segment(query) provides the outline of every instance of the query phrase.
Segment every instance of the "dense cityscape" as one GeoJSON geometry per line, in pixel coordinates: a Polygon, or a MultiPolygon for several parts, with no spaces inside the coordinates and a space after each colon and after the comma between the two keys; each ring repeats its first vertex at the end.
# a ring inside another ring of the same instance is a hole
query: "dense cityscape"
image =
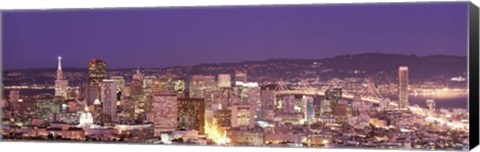
{"type": "MultiPolygon", "coordinates": [[[[184,72],[191,67],[171,67],[160,69],[143,68],[111,71],[107,70],[108,61],[93,59],[88,62],[88,70],[67,72],[62,67],[62,58],[58,56],[57,67],[53,75],[49,70],[37,71],[32,75],[13,70],[4,72],[4,95],[1,103],[2,109],[2,140],[37,140],[116,142],[123,143],[178,144],[241,146],[298,147],[340,147],[411,149],[437,149],[460,150],[468,149],[469,135],[467,101],[455,102],[462,106],[440,106],[438,99],[460,97],[462,101],[467,99],[468,92],[465,68],[450,77],[419,77],[424,73],[413,73],[411,69],[416,67],[404,65],[393,65],[394,69],[391,74],[371,76],[367,66],[361,69],[343,70],[339,68],[323,68],[328,60],[305,61],[305,67],[296,65],[297,60],[275,60],[263,63],[251,62],[242,66],[230,63],[213,66],[198,67],[203,72],[184,72]],[[274,69],[299,69],[300,73],[290,70],[279,72],[274,69]],[[253,70],[260,67],[264,73],[253,70]],[[421,100],[412,97],[417,96],[425,97],[421,100]],[[55,78],[52,84],[49,78],[55,78]]],[[[353,60],[354,56],[343,56],[342,59],[353,60]]]]}

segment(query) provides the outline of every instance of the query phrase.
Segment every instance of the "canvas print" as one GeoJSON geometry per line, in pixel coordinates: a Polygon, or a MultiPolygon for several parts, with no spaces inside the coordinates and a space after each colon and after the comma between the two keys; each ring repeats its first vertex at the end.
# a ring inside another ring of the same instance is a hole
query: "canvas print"
{"type": "Polygon", "coordinates": [[[284,147],[449,150],[469,150],[468,69],[468,2],[437,2],[432,3],[391,3],[255,6],[181,7],[96,9],[14,10],[2,12],[3,74],[1,124],[2,141],[73,142],[147,144],[284,147]]]}

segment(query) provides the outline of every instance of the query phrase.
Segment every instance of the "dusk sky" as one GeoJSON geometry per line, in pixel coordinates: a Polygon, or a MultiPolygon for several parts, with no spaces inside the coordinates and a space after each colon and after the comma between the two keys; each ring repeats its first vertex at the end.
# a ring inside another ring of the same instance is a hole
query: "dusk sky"
{"type": "Polygon", "coordinates": [[[292,6],[262,6],[162,8],[61,10],[49,11],[14,11],[4,12],[2,25],[3,65],[4,69],[55,68],[57,56],[63,56],[63,67],[87,68],[88,62],[93,58],[105,59],[108,68],[161,67],[180,65],[193,65],[205,63],[237,62],[251,60],[263,60],[275,58],[303,58],[307,59],[332,57],[339,55],[365,53],[369,52],[424,55],[446,55],[467,56],[467,2],[445,3],[377,4],[360,4],[292,6]]]}

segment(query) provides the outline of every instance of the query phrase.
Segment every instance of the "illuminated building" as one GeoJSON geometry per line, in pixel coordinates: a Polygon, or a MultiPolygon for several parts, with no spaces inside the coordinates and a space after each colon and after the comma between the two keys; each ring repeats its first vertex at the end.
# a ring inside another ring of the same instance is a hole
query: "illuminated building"
{"type": "Polygon", "coordinates": [[[152,88],[156,79],[156,76],[145,76],[143,80],[143,85],[145,89],[151,91],[152,88]]]}
{"type": "Polygon", "coordinates": [[[88,85],[86,89],[85,96],[86,101],[87,99],[87,104],[89,105],[93,105],[95,101],[96,100],[100,98],[100,86],[98,85],[88,85]]]}
{"type": "Polygon", "coordinates": [[[204,76],[202,75],[193,75],[190,81],[189,86],[189,97],[192,98],[204,98],[204,93],[205,85],[204,76]]]}
{"type": "Polygon", "coordinates": [[[238,82],[236,86],[237,90],[239,91],[240,99],[240,104],[244,104],[253,105],[257,107],[260,107],[260,100],[261,102],[260,95],[260,88],[258,84],[258,83],[249,82],[249,83],[238,82]]]}
{"type": "Polygon", "coordinates": [[[408,88],[409,84],[408,71],[408,67],[406,66],[400,66],[398,70],[398,77],[399,81],[398,88],[399,109],[402,110],[408,110],[409,103],[408,100],[408,88]]]}
{"type": "Polygon", "coordinates": [[[276,105],[276,109],[280,110],[280,112],[287,113],[294,113],[295,111],[295,96],[293,95],[287,95],[285,96],[277,97],[276,105]]]}
{"type": "Polygon", "coordinates": [[[68,81],[63,79],[63,74],[61,62],[62,57],[58,57],[57,78],[56,76],[55,85],[55,96],[59,96],[65,98],[63,99],[67,99],[67,91],[68,81]]]}
{"type": "Polygon", "coordinates": [[[89,64],[88,75],[90,84],[98,84],[102,82],[106,77],[106,63],[102,60],[98,59],[94,59],[89,62],[89,64]]]}
{"type": "Polygon", "coordinates": [[[156,136],[160,136],[162,132],[169,131],[174,131],[177,127],[177,96],[175,93],[167,92],[159,92],[161,93],[157,93],[153,94],[152,101],[152,113],[154,121],[153,120],[154,126],[154,135],[156,136]]]}
{"type": "Polygon", "coordinates": [[[312,123],[314,119],[314,108],[313,103],[314,101],[313,97],[307,96],[303,96],[302,100],[304,101],[301,101],[305,103],[305,110],[304,112],[305,118],[304,118],[307,123],[312,123]]]}
{"type": "Polygon", "coordinates": [[[426,99],[426,104],[428,108],[429,112],[433,114],[435,111],[435,101],[432,99],[428,99],[427,101],[426,99]]]}
{"type": "Polygon", "coordinates": [[[237,70],[236,72],[235,70],[235,83],[236,81],[235,85],[237,82],[245,83],[249,82],[247,80],[247,74],[246,72],[241,70],[237,70]]]}
{"type": "Polygon", "coordinates": [[[121,97],[126,95],[123,95],[125,88],[125,81],[123,77],[124,76],[111,76],[110,79],[115,81],[116,86],[117,90],[117,100],[121,100],[123,98],[121,97]]]}
{"type": "Polygon", "coordinates": [[[260,98],[261,102],[260,111],[258,115],[260,119],[267,120],[272,120],[273,118],[275,107],[275,91],[276,85],[267,85],[261,87],[260,95],[261,99],[260,98]]]}
{"type": "Polygon", "coordinates": [[[142,82],[144,78],[144,73],[143,75],[140,71],[140,69],[137,69],[136,73],[134,75],[133,73],[132,80],[132,81],[136,81],[134,80],[142,82]]]}
{"type": "Polygon", "coordinates": [[[51,118],[51,115],[55,113],[59,113],[60,111],[60,104],[58,100],[54,100],[54,99],[52,96],[48,95],[40,95],[34,97],[35,107],[35,116],[34,118],[43,120],[44,122],[49,123],[51,118]]]}
{"type": "Polygon", "coordinates": [[[178,101],[177,105],[178,129],[193,130],[197,130],[200,134],[204,134],[205,120],[205,102],[203,98],[178,98],[177,101],[178,101]]]}
{"type": "Polygon", "coordinates": [[[101,100],[103,103],[102,111],[104,115],[108,116],[110,119],[108,120],[112,121],[116,119],[116,115],[117,105],[116,103],[117,99],[117,93],[116,95],[117,88],[114,80],[106,79],[102,81],[101,88],[101,100]]]}
{"type": "Polygon", "coordinates": [[[170,87],[173,92],[178,93],[183,93],[185,89],[185,79],[179,77],[175,77],[174,79],[173,77],[169,83],[171,87],[170,87]]]}
{"type": "Polygon", "coordinates": [[[141,70],[137,70],[135,74],[133,74],[132,79],[130,86],[130,92],[131,96],[137,96],[141,94],[142,92],[144,75],[139,71],[141,70]]]}
{"type": "Polygon", "coordinates": [[[255,111],[254,106],[250,105],[233,105],[231,108],[232,112],[231,125],[231,127],[244,127],[253,128],[254,126],[255,120],[254,115],[255,117],[255,111]]]}
{"type": "Polygon", "coordinates": [[[337,123],[343,123],[347,122],[347,106],[346,104],[342,104],[338,103],[339,104],[335,104],[333,111],[333,115],[335,118],[337,123]]]}
{"type": "Polygon", "coordinates": [[[79,123],[78,127],[87,127],[91,125],[93,125],[93,117],[91,113],[89,112],[88,107],[89,106],[85,106],[85,110],[82,112],[81,113],[79,119],[79,123]]]}
{"type": "Polygon", "coordinates": [[[219,127],[223,127],[226,128],[231,127],[232,111],[227,109],[220,109],[222,110],[217,110],[214,114],[214,116],[216,120],[219,127]]]}
{"type": "Polygon", "coordinates": [[[334,88],[330,90],[330,89],[325,91],[325,97],[331,101],[332,105],[332,106],[337,103],[338,103],[338,101],[342,98],[343,94],[342,92],[342,88],[338,87],[336,87],[334,88]]]}
{"type": "Polygon", "coordinates": [[[320,116],[327,115],[331,114],[333,110],[332,108],[332,106],[333,108],[332,103],[330,99],[324,99],[322,100],[321,101],[320,115],[322,115],[320,116]]]}
{"type": "Polygon", "coordinates": [[[230,74],[219,74],[218,77],[218,85],[217,83],[218,87],[222,88],[220,87],[231,87],[231,78],[230,74]]]}
{"type": "Polygon", "coordinates": [[[250,129],[242,128],[233,128],[227,131],[227,135],[230,139],[231,144],[236,145],[243,145],[256,146],[260,146],[264,145],[265,141],[265,134],[261,128],[254,128],[250,129]]]}

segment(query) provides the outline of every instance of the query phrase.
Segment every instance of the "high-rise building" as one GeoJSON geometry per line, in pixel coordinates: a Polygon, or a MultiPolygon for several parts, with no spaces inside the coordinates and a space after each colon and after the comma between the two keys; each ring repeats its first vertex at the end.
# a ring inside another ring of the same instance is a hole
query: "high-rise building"
{"type": "Polygon", "coordinates": [[[130,86],[130,94],[133,96],[137,96],[141,94],[142,92],[144,75],[141,73],[139,69],[138,69],[134,75],[133,73],[132,80],[130,86]]]}
{"type": "Polygon", "coordinates": [[[266,85],[261,87],[260,95],[261,97],[261,102],[260,111],[258,115],[260,119],[267,120],[273,120],[274,113],[275,107],[275,91],[276,85],[266,85]]]}
{"type": "Polygon", "coordinates": [[[172,131],[176,130],[177,126],[177,95],[176,93],[168,92],[161,92],[153,94],[152,101],[152,107],[151,111],[153,116],[154,130],[154,135],[156,136],[160,136],[162,132],[168,131],[172,131]]]}
{"type": "Polygon", "coordinates": [[[409,84],[408,71],[408,67],[406,66],[400,66],[398,70],[398,77],[399,81],[398,88],[399,109],[402,110],[408,110],[409,103],[408,98],[408,88],[409,84]]]}
{"type": "Polygon", "coordinates": [[[243,127],[252,128],[254,127],[255,117],[254,119],[255,114],[255,110],[254,106],[250,105],[233,105],[231,108],[232,112],[231,125],[231,127],[243,127]]]}
{"type": "Polygon", "coordinates": [[[197,130],[201,134],[205,133],[204,132],[205,122],[205,102],[203,98],[178,98],[177,109],[178,125],[178,129],[193,130],[197,130]]]}
{"type": "Polygon", "coordinates": [[[220,127],[226,128],[231,127],[231,125],[232,111],[228,109],[220,109],[222,110],[217,110],[214,114],[214,118],[215,118],[218,125],[220,127]]]}
{"type": "Polygon", "coordinates": [[[102,60],[98,59],[94,59],[89,62],[89,64],[88,75],[90,84],[98,84],[102,82],[106,77],[106,63],[102,60]]]}
{"type": "Polygon", "coordinates": [[[248,82],[247,79],[247,72],[246,74],[245,70],[238,70],[236,71],[235,72],[235,80],[236,84],[238,82],[246,83],[248,82]]]}
{"type": "Polygon", "coordinates": [[[116,84],[114,80],[106,79],[102,81],[101,88],[101,100],[103,103],[102,110],[103,108],[103,114],[109,117],[111,121],[116,119],[116,115],[117,105],[116,103],[117,99],[117,94],[116,90],[117,90],[116,84]]]}
{"type": "Polygon", "coordinates": [[[204,90],[205,85],[204,76],[202,75],[193,75],[190,81],[189,86],[189,97],[192,98],[204,98],[204,90]]]}
{"type": "Polygon", "coordinates": [[[303,96],[302,100],[304,101],[301,101],[305,103],[305,109],[304,113],[305,117],[305,122],[310,123],[312,123],[314,119],[314,107],[313,102],[314,104],[314,98],[310,96],[303,96]]]}
{"type": "Polygon", "coordinates": [[[65,98],[63,99],[67,99],[67,91],[68,81],[63,79],[63,74],[61,62],[62,57],[58,57],[57,75],[55,82],[55,96],[59,96],[65,98]]]}
{"type": "Polygon", "coordinates": [[[218,77],[218,87],[231,87],[231,78],[230,74],[219,74],[218,77]]]}
{"type": "Polygon", "coordinates": [[[114,80],[114,81],[116,85],[117,90],[116,91],[117,97],[117,101],[120,101],[124,95],[123,94],[123,93],[125,89],[125,81],[123,77],[124,76],[111,76],[110,79],[114,80]]]}
{"type": "Polygon", "coordinates": [[[87,85],[85,89],[86,90],[85,93],[85,99],[87,100],[87,104],[89,105],[93,105],[95,101],[100,99],[100,86],[98,85],[87,85]]]}

